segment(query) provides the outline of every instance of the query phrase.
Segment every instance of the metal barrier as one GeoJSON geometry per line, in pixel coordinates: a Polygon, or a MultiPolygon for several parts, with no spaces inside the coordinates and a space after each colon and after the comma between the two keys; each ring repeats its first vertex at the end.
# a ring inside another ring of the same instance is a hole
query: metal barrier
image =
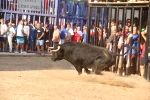
{"type": "MultiPolygon", "coordinates": [[[[143,19],[148,19],[148,26],[147,37],[149,37],[149,34],[150,28],[149,29],[150,23],[150,10],[149,1],[139,2],[94,2],[90,0],[89,0],[89,4],[88,11],[89,11],[88,16],[88,32],[87,43],[90,43],[90,28],[92,16],[91,15],[91,9],[94,8],[96,9],[95,26],[95,27],[99,27],[100,20],[102,24],[101,29],[101,39],[103,42],[103,28],[105,27],[104,24],[104,9],[107,9],[108,13],[106,14],[108,15],[106,24],[107,23],[106,27],[108,28],[110,34],[111,32],[111,21],[114,20],[115,20],[116,24],[115,26],[116,28],[116,32],[118,32],[118,25],[121,23],[123,25],[124,29],[123,33],[125,34],[125,27],[127,23],[127,19],[131,19],[131,25],[136,24],[134,25],[138,26],[139,32],[140,35],[141,31],[142,27],[143,29],[144,21],[147,21],[143,19]],[[102,9],[102,20],[100,17],[100,9],[102,9]],[[139,19],[139,23],[137,23],[136,19],[139,19]]],[[[138,44],[137,52],[136,67],[135,69],[134,67],[134,74],[139,74],[140,58],[140,43],[141,37],[139,34],[139,39],[137,40],[138,44]]],[[[145,75],[147,80],[150,80],[150,66],[148,62],[148,66],[147,65],[145,72],[146,70],[146,75],[145,75]]],[[[150,59],[148,59],[148,53],[149,51],[147,49],[150,45],[150,43],[149,38],[148,38],[146,42],[146,53],[147,55],[146,59],[147,63],[150,59]]],[[[94,44],[97,45],[98,45],[98,32],[95,28],[95,35],[94,44]]],[[[123,52],[122,56],[125,56],[124,55],[124,50],[125,42],[124,44],[125,35],[123,35],[122,48],[122,52],[123,52]]],[[[123,73],[125,73],[125,70],[127,70],[124,63],[122,63],[123,69],[123,73]]],[[[129,61],[130,61],[129,65],[131,66],[131,51],[130,54],[129,61]]],[[[117,54],[117,46],[116,44],[115,51],[117,54]]],[[[133,31],[133,27],[131,27],[131,34],[133,31]]],[[[132,46],[131,39],[130,40],[130,46],[132,46]]],[[[115,43],[117,43],[117,39],[115,39],[115,43]]],[[[117,61],[116,63],[116,68],[117,66],[117,61]]],[[[123,62],[123,57],[122,58],[122,62],[123,62]]],[[[116,36],[115,36],[116,38],[118,37],[116,36]]],[[[103,44],[99,45],[102,46],[102,45],[103,44]]],[[[132,51],[132,49],[129,50],[132,51]]]]}
{"type": "MultiPolygon", "coordinates": [[[[20,6],[22,5],[20,4],[19,6],[18,0],[0,0],[0,8],[5,21],[6,21],[6,20],[11,22],[15,20],[16,25],[18,22],[18,18],[23,17],[20,19],[28,20],[26,21],[30,22],[28,21],[33,22],[36,20],[40,22],[46,23],[47,21],[50,24],[56,24],[57,18],[57,11],[58,1],[60,0],[41,0],[37,1],[40,2],[41,7],[37,9],[40,9],[36,11],[35,10],[33,11],[32,9],[26,10],[22,10],[20,6]]],[[[32,8],[36,7],[34,5],[34,1],[33,4],[32,2],[33,6],[32,8]]],[[[21,0],[19,1],[23,2],[21,0]]],[[[23,5],[26,6],[28,5],[23,5]]],[[[27,1],[29,0],[25,0],[27,1]]]]}

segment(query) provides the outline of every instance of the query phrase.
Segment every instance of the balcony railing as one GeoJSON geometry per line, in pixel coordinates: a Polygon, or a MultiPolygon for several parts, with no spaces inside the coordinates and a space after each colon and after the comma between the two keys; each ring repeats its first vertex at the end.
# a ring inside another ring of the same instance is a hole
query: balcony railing
{"type": "Polygon", "coordinates": [[[16,12],[23,12],[27,13],[25,12],[32,13],[37,13],[46,14],[55,15],[57,11],[57,8],[56,7],[58,3],[58,0],[39,0],[41,1],[40,4],[41,2],[41,7],[40,11],[25,10],[23,10],[19,9],[18,5],[18,1],[20,2],[22,2],[22,0],[19,0],[21,1],[17,0],[0,0],[0,9],[2,10],[16,12]]]}

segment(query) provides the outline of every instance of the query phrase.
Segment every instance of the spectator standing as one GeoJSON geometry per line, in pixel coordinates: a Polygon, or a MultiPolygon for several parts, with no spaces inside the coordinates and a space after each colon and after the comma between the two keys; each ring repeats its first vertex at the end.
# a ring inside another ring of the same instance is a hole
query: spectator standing
{"type": "Polygon", "coordinates": [[[80,42],[80,36],[77,32],[77,28],[74,28],[74,35],[72,37],[72,42],[80,42]]]}
{"type": "MultiPolygon", "coordinates": [[[[126,46],[126,37],[125,36],[126,34],[124,34],[124,32],[122,32],[122,30],[120,30],[120,32],[118,32],[118,34],[120,38],[119,38],[119,41],[118,41],[118,49],[120,51],[120,55],[122,55],[122,47],[123,46],[122,43],[124,42],[124,53],[127,52],[127,46],[126,46]],[[124,35],[125,39],[123,40],[123,35],[124,35]]],[[[124,63],[124,62],[122,62],[122,59],[124,59],[125,60],[126,59],[126,54],[123,56],[123,58],[122,58],[122,56],[119,57],[119,63],[118,62],[117,75],[121,76],[122,75],[122,68],[123,66],[122,66],[122,63],[124,63]]],[[[124,30],[125,31],[125,30],[124,30]]]]}
{"type": "Polygon", "coordinates": [[[25,44],[25,50],[27,53],[29,41],[30,29],[28,25],[27,26],[27,21],[24,21],[24,25],[23,28],[24,32],[25,44]]]}
{"type": "Polygon", "coordinates": [[[67,29],[66,27],[67,32],[67,36],[66,37],[65,42],[71,41],[72,37],[74,34],[72,27],[71,29],[71,24],[67,24],[67,29]]]}
{"type": "Polygon", "coordinates": [[[95,29],[94,25],[92,25],[90,31],[90,44],[94,45],[94,41],[95,29]]]}
{"type": "Polygon", "coordinates": [[[36,50],[36,42],[37,32],[38,26],[37,28],[38,21],[35,21],[34,24],[34,28],[35,32],[34,37],[34,50],[36,50]]]}
{"type": "MultiPolygon", "coordinates": [[[[12,43],[13,41],[13,46],[14,52],[16,52],[17,42],[16,38],[16,34],[13,36],[13,38],[12,43]]],[[[17,28],[15,24],[13,22],[12,24],[13,29],[14,27],[14,29],[17,34],[17,28]]]]}
{"type": "Polygon", "coordinates": [[[34,46],[34,39],[35,29],[32,23],[30,23],[30,27],[29,25],[30,29],[29,40],[29,50],[32,51],[34,46]]]}
{"type": "MultiPolygon", "coordinates": [[[[129,51],[127,57],[126,71],[126,75],[130,75],[131,74],[130,70],[131,72],[131,68],[130,63],[132,63],[133,67],[136,67],[136,61],[137,55],[138,45],[138,40],[139,36],[137,32],[137,28],[135,25],[133,28],[133,33],[130,33],[127,38],[127,44],[130,44],[131,42],[131,46],[137,47],[136,48],[137,50],[131,49],[133,50],[129,51]],[[131,62],[129,58],[130,57],[130,53],[131,52],[131,62]]],[[[135,71],[135,68],[132,69],[135,71]]]]}
{"type": "Polygon", "coordinates": [[[5,51],[5,47],[7,38],[6,37],[8,29],[6,24],[4,23],[4,19],[1,19],[1,25],[0,26],[1,30],[0,39],[0,43],[2,43],[2,51],[4,52],[5,51]]]}
{"type": "Polygon", "coordinates": [[[24,50],[24,44],[25,40],[24,42],[24,36],[23,25],[23,21],[21,20],[20,19],[19,24],[17,28],[17,33],[16,37],[17,41],[16,52],[14,53],[18,54],[19,52],[18,53],[19,47],[19,45],[21,49],[21,53],[26,54],[26,52],[24,50]]]}
{"type": "Polygon", "coordinates": [[[44,36],[45,40],[44,38],[45,42],[45,49],[47,50],[48,49],[49,37],[50,33],[49,30],[50,30],[47,22],[46,24],[45,22],[44,26],[45,34],[45,38],[44,36]]]}
{"type": "Polygon", "coordinates": [[[59,44],[63,44],[67,35],[67,32],[64,25],[61,25],[60,36],[60,40],[59,44]]]}
{"type": "Polygon", "coordinates": [[[52,37],[53,45],[54,46],[56,45],[59,44],[60,38],[60,32],[58,28],[56,27],[58,26],[54,26],[53,39],[52,37]]]}
{"type": "Polygon", "coordinates": [[[83,26],[83,43],[87,43],[87,27],[85,26],[83,26]]]}
{"type": "Polygon", "coordinates": [[[83,38],[83,34],[81,30],[80,31],[80,26],[77,27],[77,32],[80,36],[80,41],[78,42],[81,42],[83,38]]]}
{"type": "Polygon", "coordinates": [[[114,20],[112,20],[111,23],[111,34],[107,42],[107,44],[106,48],[108,49],[112,42],[112,46],[111,50],[112,52],[116,52],[116,47],[115,49],[116,45],[115,41],[116,35],[116,24],[114,20]]]}
{"type": "Polygon", "coordinates": [[[12,24],[10,23],[8,23],[8,29],[7,36],[9,47],[9,52],[12,53],[12,42],[14,35],[15,37],[16,32],[12,26],[12,24]]]}
{"type": "Polygon", "coordinates": [[[144,77],[145,69],[146,61],[145,57],[146,58],[145,48],[146,44],[146,37],[147,31],[147,27],[146,25],[146,30],[142,32],[141,33],[142,38],[144,39],[144,44],[143,42],[141,46],[143,47],[141,47],[142,51],[141,55],[140,56],[140,74],[143,78],[144,77]]]}
{"type": "Polygon", "coordinates": [[[37,54],[41,54],[42,56],[46,55],[44,53],[44,30],[41,26],[39,22],[37,25],[37,33],[36,42],[37,50],[37,54]]]}
{"type": "MultiPolygon", "coordinates": [[[[112,52],[116,52],[117,51],[116,48],[117,44],[116,43],[116,37],[117,39],[116,32],[116,24],[114,20],[112,20],[111,23],[111,34],[107,42],[107,44],[106,48],[109,49],[111,44],[112,46],[112,48],[110,49],[112,52]]],[[[115,70],[115,65],[113,65],[111,71],[114,72],[115,70]]]]}

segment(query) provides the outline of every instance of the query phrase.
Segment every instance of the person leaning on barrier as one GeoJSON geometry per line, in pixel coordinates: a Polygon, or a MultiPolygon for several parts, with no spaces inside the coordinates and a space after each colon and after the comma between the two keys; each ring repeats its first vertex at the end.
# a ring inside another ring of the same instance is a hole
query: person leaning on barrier
{"type": "MultiPolygon", "coordinates": [[[[119,35],[118,33],[119,38],[118,45],[118,50],[120,51],[120,55],[123,55],[122,54],[122,45],[123,47],[122,43],[124,42],[124,53],[127,52],[126,41],[126,39],[125,28],[122,32],[122,28],[119,33],[118,31],[119,35]],[[124,36],[124,41],[123,38],[123,34],[124,36]]],[[[126,61],[126,54],[123,56],[123,59],[122,56],[119,57],[119,59],[117,71],[117,75],[121,76],[122,74],[122,66],[123,68],[122,64],[123,63],[127,62],[126,61]],[[123,62],[122,62],[122,58],[123,60],[123,62]]]]}
{"type": "Polygon", "coordinates": [[[147,29],[147,25],[145,30],[142,30],[141,35],[143,39],[143,44],[141,41],[141,49],[142,51],[140,57],[140,74],[143,78],[144,76],[145,68],[146,62],[146,58],[145,60],[146,56],[145,49],[146,43],[146,39],[147,29]]]}
{"type": "MultiPolygon", "coordinates": [[[[116,41],[117,35],[116,28],[116,24],[114,20],[112,20],[111,23],[111,34],[109,38],[108,39],[106,47],[108,49],[110,49],[110,51],[115,52],[116,52],[116,45],[117,47],[116,41]],[[112,46],[112,48],[109,47],[112,46]]],[[[115,67],[113,64],[111,71],[114,72],[115,71],[115,67]]],[[[110,67],[111,69],[111,66],[110,67]]]]}
{"type": "Polygon", "coordinates": [[[130,33],[127,38],[127,44],[130,45],[131,43],[131,46],[136,47],[136,50],[132,49],[131,51],[129,49],[127,56],[126,72],[126,75],[130,75],[131,73],[135,73],[136,62],[138,47],[138,42],[139,36],[138,32],[137,34],[138,30],[136,26],[133,26],[133,33],[130,33]],[[132,64],[130,67],[130,62],[132,64]],[[131,61],[129,58],[130,58],[131,55],[131,61]],[[131,53],[131,54],[130,56],[130,51],[131,53]],[[132,70],[131,68],[132,65],[132,70]]]}

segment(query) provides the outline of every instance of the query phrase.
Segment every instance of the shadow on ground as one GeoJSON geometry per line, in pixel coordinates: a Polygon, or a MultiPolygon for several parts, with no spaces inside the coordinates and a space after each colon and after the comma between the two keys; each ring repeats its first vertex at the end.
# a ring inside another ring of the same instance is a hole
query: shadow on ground
{"type": "Polygon", "coordinates": [[[18,71],[33,70],[44,70],[49,69],[47,70],[56,69],[60,70],[58,69],[64,70],[62,69],[69,70],[74,70],[74,66],[69,63],[68,62],[64,60],[58,61],[55,62],[51,61],[51,57],[21,57],[17,56],[19,57],[0,57],[0,71],[18,71]]]}

